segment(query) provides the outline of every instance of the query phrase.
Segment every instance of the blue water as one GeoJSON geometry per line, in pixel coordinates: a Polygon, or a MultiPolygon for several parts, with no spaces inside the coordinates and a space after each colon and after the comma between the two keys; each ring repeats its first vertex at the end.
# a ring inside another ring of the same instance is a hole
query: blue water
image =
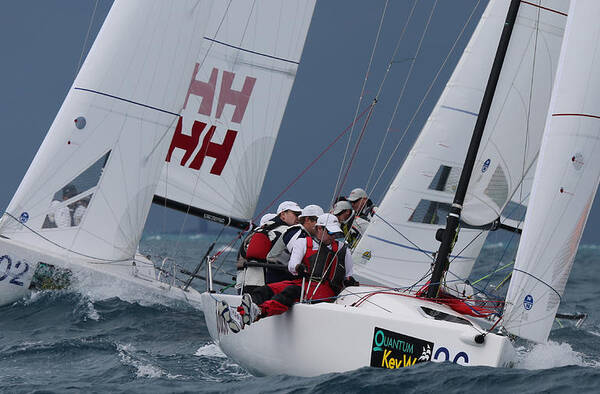
{"type": "MultiPolygon", "coordinates": [[[[255,392],[459,392],[597,392],[600,378],[600,272],[597,268],[600,257],[600,245],[581,245],[560,312],[586,312],[590,315],[579,329],[564,321],[562,327],[556,323],[547,345],[520,344],[517,366],[508,370],[482,367],[462,367],[447,363],[428,363],[401,370],[388,370],[369,368],[338,374],[330,374],[312,378],[302,378],[286,376],[254,377],[225,357],[211,341],[201,313],[184,304],[168,303],[143,295],[124,300],[113,297],[114,291],[108,286],[94,292],[78,291],[42,292],[0,309],[0,392],[229,392],[234,391],[255,392]]],[[[191,267],[203,256],[210,237],[184,235],[179,237],[157,236],[145,238],[140,249],[158,259],[167,254],[175,256],[178,262],[191,267]]],[[[500,258],[509,261],[506,242],[488,242],[474,276],[479,275],[493,267],[500,258]]],[[[218,277],[228,281],[232,270],[230,261],[218,277]]],[[[199,281],[194,285],[202,291],[204,283],[199,281]]]]}

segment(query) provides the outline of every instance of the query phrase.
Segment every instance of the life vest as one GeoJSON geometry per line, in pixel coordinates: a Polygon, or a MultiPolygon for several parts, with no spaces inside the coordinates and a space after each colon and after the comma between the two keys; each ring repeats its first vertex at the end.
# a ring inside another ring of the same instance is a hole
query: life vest
{"type": "Polygon", "coordinates": [[[333,291],[337,294],[343,289],[346,270],[345,263],[346,246],[344,245],[340,250],[337,240],[331,244],[332,250],[321,243],[318,250],[313,250],[313,239],[307,236],[307,250],[302,262],[307,268],[307,272],[311,273],[311,281],[324,282],[329,284],[333,291]]]}
{"type": "Polygon", "coordinates": [[[290,259],[291,255],[287,247],[289,243],[298,238],[302,238],[310,236],[307,230],[303,226],[301,223],[288,227],[283,234],[279,237],[273,245],[267,256],[268,262],[280,263],[286,265],[287,265],[290,259]]]}
{"type": "Polygon", "coordinates": [[[267,256],[273,245],[281,235],[288,227],[281,219],[277,218],[275,220],[268,222],[263,226],[257,229],[255,233],[251,234],[251,239],[248,243],[245,253],[246,254],[245,258],[248,260],[257,260],[263,262],[267,262],[267,256]]]}

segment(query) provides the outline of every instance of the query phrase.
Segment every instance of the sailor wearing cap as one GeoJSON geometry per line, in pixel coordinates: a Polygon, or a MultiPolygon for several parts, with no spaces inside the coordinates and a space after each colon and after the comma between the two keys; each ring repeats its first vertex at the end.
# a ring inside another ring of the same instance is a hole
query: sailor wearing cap
{"type": "Polygon", "coordinates": [[[366,220],[370,221],[375,212],[375,208],[364,189],[360,188],[354,188],[350,193],[347,199],[351,204],[355,212],[357,217],[361,217],[366,220]]]}
{"type": "Polygon", "coordinates": [[[332,302],[346,285],[359,285],[351,276],[353,269],[352,256],[345,244],[335,239],[343,237],[343,233],[335,216],[328,213],[319,216],[316,223],[316,237],[297,238],[293,241],[291,257],[288,266],[291,273],[298,274],[308,280],[298,279],[268,284],[242,296],[242,303],[236,310],[232,308],[223,300],[218,303],[218,312],[232,331],[237,332],[260,318],[285,313],[294,303],[299,301],[303,289],[306,299],[315,302],[332,302]]]}
{"type": "Polygon", "coordinates": [[[345,200],[341,200],[336,202],[331,211],[332,214],[336,216],[338,220],[346,238],[349,236],[352,221],[354,217],[354,213],[352,205],[349,201],[345,200]]]}
{"type": "Polygon", "coordinates": [[[268,262],[276,262],[287,266],[291,255],[291,242],[299,238],[305,238],[308,236],[316,235],[315,227],[318,216],[323,215],[323,209],[317,205],[308,205],[303,208],[301,213],[298,217],[299,223],[288,228],[273,246],[267,257],[268,262]]]}
{"type": "MultiPolygon", "coordinates": [[[[245,251],[245,256],[242,256],[246,262],[253,261],[261,263],[281,263],[277,261],[268,261],[267,257],[272,248],[284,232],[290,227],[298,223],[298,215],[302,212],[297,203],[290,201],[284,201],[279,205],[276,215],[271,219],[267,221],[252,234],[250,239],[247,244],[245,251]]],[[[287,271],[275,270],[262,268],[252,267],[252,271],[260,271],[263,276],[262,284],[261,281],[249,283],[250,275],[247,276],[244,285],[244,292],[247,286],[250,291],[250,286],[264,285],[266,283],[270,283],[291,278],[287,271]]],[[[242,265],[244,261],[241,259],[242,265]]]]}
{"type": "Polygon", "coordinates": [[[349,224],[350,230],[350,234],[347,238],[347,242],[353,249],[366,230],[369,225],[371,220],[375,213],[376,208],[364,190],[360,188],[354,188],[351,192],[347,199],[352,205],[355,212],[354,216],[349,224]]]}

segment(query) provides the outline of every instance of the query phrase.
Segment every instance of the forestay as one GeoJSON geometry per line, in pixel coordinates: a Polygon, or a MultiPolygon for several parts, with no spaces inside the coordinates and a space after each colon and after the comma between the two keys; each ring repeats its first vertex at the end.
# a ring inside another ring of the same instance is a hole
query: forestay
{"type": "MultiPolygon", "coordinates": [[[[428,272],[439,243],[435,239],[435,232],[444,226],[460,175],[508,8],[509,2],[492,0],[488,5],[460,60],[426,124],[383,200],[370,226],[354,252],[358,262],[356,270],[362,278],[389,286],[409,286],[429,279],[428,272]]],[[[472,225],[488,225],[500,216],[502,210],[515,194],[525,174],[537,156],[544,118],[548,104],[565,22],[566,1],[544,1],[544,8],[528,2],[521,5],[484,134],[482,149],[472,177],[463,212],[465,221],[472,225]]],[[[460,282],[469,275],[486,237],[487,231],[462,226],[452,255],[448,283],[460,282]]]]}
{"type": "Polygon", "coordinates": [[[546,341],[561,299],[597,188],[600,175],[600,96],[600,26],[597,21],[600,14],[600,1],[573,1],[570,8],[563,47],[561,53],[557,77],[537,167],[528,211],[512,278],[507,295],[504,316],[504,325],[511,333],[527,339],[539,342],[546,341]]]}
{"type": "Polygon", "coordinates": [[[0,234],[42,248],[63,252],[67,250],[98,259],[113,260],[132,258],[138,245],[171,136],[177,124],[198,54],[212,1],[186,1],[170,2],[142,0],[116,1],[49,131],[2,219],[0,234]]]}
{"type": "MultiPolygon", "coordinates": [[[[315,1],[296,0],[284,1],[274,0],[254,2],[236,0],[228,2],[216,2],[202,44],[202,51],[196,63],[193,78],[186,95],[182,124],[178,126],[167,153],[166,160],[156,195],[168,200],[168,204],[199,209],[224,216],[247,220],[252,218],[300,59],[314,7],[315,1]]],[[[208,219],[220,220],[214,215],[208,219]]]]}

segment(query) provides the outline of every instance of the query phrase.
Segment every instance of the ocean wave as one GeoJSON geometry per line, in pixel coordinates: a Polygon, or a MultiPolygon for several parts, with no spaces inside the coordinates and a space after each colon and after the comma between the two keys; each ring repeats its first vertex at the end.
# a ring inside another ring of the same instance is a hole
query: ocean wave
{"type": "Polygon", "coordinates": [[[551,340],[546,343],[540,344],[536,344],[530,347],[521,347],[517,348],[518,358],[516,367],[530,370],[547,369],[567,366],[571,365],[580,366],[595,366],[585,361],[586,356],[582,353],[573,350],[570,344],[566,343],[558,343],[551,340]]]}
{"type": "Polygon", "coordinates": [[[148,360],[141,358],[135,354],[135,348],[130,344],[117,344],[117,349],[120,360],[123,365],[131,367],[135,369],[135,374],[137,378],[157,378],[164,377],[168,379],[177,379],[183,377],[180,375],[173,375],[154,365],[148,360]]]}

